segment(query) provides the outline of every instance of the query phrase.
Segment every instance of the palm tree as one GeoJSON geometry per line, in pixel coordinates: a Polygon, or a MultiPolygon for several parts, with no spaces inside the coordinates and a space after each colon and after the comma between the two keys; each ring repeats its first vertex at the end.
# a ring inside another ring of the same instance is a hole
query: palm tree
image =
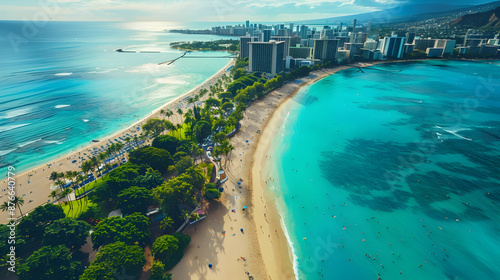
{"type": "MultiPolygon", "coordinates": [[[[166,115],[165,110],[161,109],[160,112],[160,116],[165,115],[166,115]]],[[[165,119],[165,118],[164,117],[164,119],[165,119]]]]}
{"type": "Polygon", "coordinates": [[[191,217],[192,217],[189,211],[187,210],[182,210],[182,214],[181,214],[180,218],[185,220],[186,223],[191,217]]]}
{"type": "Polygon", "coordinates": [[[51,192],[49,196],[50,198],[55,199],[56,199],[59,204],[59,198],[60,198],[57,192],[57,190],[56,192],[55,190],[51,192]]]}
{"type": "Polygon", "coordinates": [[[168,229],[172,229],[172,228],[174,224],[174,220],[172,218],[168,217],[164,218],[160,223],[160,227],[162,230],[166,230],[168,227],[168,229]]]}
{"type": "Polygon", "coordinates": [[[181,120],[182,123],[183,121],[182,117],[183,115],[183,111],[180,107],[177,111],[177,112],[180,116],[181,120]]]}
{"type": "Polygon", "coordinates": [[[179,124],[176,125],[176,129],[175,130],[179,132],[179,139],[182,139],[182,134],[183,130],[182,132],[183,125],[179,123],[179,124]]]}
{"type": "Polygon", "coordinates": [[[6,201],[4,203],[0,205],[0,210],[2,210],[2,212],[7,211],[9,207],[9,203],[6,201]]]}
{"type": "Polygon", "coordinates": [[[24,199],[23,197],[15,196],[13,201],[12,201],[14,204],[19,210],[21,214],[21,216],[23,216],[20,206],[24,205],[24,199]]]}
{"type": "MultiPolygon", "coordinates": [[[[11,261],[11,256],[10,256],[6,254],[0,258],[0,271],[4,271],[2,272],[6,275],[9,273],[8,266],[10,267],[9,261],[11,261]]],[[[15,258],[15,262],[16,264],[21,263],[21,262],[23,259],[19,257],[16,256],[15,258]]]]}

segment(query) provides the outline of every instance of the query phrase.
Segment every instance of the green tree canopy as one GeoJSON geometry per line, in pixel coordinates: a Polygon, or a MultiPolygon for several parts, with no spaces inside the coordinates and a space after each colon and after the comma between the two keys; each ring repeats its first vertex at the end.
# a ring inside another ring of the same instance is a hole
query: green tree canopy
{"type": "Polygon", "coordinates": [[[210,108],[213,107],[219,107],[220,105],[220,101],[214,98],[208,98],[205,102],[206,106],[210,108]]]}
{"type": "Polygon", "coordinates": [[[146,123],[142,126],[143,130],[147,132],[148,134],[153,136],[154,137],[155,137],[161,134],[166,128],[165,121],[157,118],[150,118],[152,119],[148,119],[146,123]]]}
{"type": "Polygon", "coordinates": [[[191,166],[190,168],[186,169],[185,173],[177,178],[192,185],[195,189],[200,190],[204,187],[206,179],[205,176],[204,172],[202,168],[197,166],[191,166]]]}
{"type": "Polygon", "coordinates": [[[193,205],[194,199],[192,193],[193,186],[190,184],[176,177],[163,184],[157,188],[153,189],[153,193],[158,200],[161,204],[161,210],[166,216],[173,217],[178,217],[180,213],[178,206],[179,204],[184,203],[189,205],[193,205]]]}
{"type": "Polygon", "coordinates": [[[151,278],[150,276],[149,280],[171,280],[171,278],[172,274],[168,273],[165,276],[165,266],[161,261],[157,260],[155,260],[154,262],[153,260],[151,271],[151,278]]]}
{"type": "Polygon", "coordinates": [[[175,162],[177,162],[182,158],[189,155],[187,154],[189,153],[187,153],[183,151],[180,151],[176,153],[175,154],[173,157],[175,162]]]}
{"type": "Polygon", "coordinates": [[[60,245],[64,245],[71,250],[76,250],[85,244],[91,228],[90,225],[83,221],[80,221],[73,218],[63,218],[55,221],[46,228],[42,244],[45,246],[53,245],[52,246],[60,245]]]}
{"type": "Polygon", "coordinates": [[[205,192],[205,197],[209,199],[216,199],[220,198],[221,194],[217,189],[206,189],[205,192]]]}
{"type": "Polygon", "coordinates": [[[192,156],[183,156],[175,165],[176,169],[179,175],[185,172],[186,170],[187,169],[194,165],[193,160],[191,157],[192,156]]]}
{"type": "Polygon", "coordinates": [[[151,191],[146,188],[134,186],[132,186],[120,192],[118,196],[117,205],[122,211],[122,213],[126,214],[130,214],[135,212],[139,212],[145,214],[147,211],[148,207],[152,201],[153,197],[151,191]]]}
{"type": "Polygon", "coordinates": [[[148,169],[144,175],[141,175],[137,177],[134,181],[134,185],[138,185],[137,186],[146,188],[150,190],[160,185],[165,181],[162,177],[160,172],[151,168],[148,168],[148,169]]]}
{"type": "Polygon", "coordinates": [[[180,144],[180,141],[175,137],[168,135],[160,135],[153,140],[152,145],[154,147],[166,150],[172,155],[176,153],[176,151],[180,144]]]}
{"type": "Polygon", "coordinates": [[[195,134],[198,141],[198,142],[202,142],[205,138],[211,134],[211,124],[206,121],[202,120],[197,122],[194,128],[195,134]]]}
{"type": "Polygon", "coordinates": [[[223,110],[226,112],[227,112],[233,108],[234,108],[234,104],[230,102],[227,102],[223,104],[221,108],[223,110]]]}
{"type": "Polygon", "coordinates": [[[124,218],[114,217],[106,218],[97,224],[92,235],[92,240],[94,248],[96,249],[107,244],[119,241],[125,242],[127,244],[131,245],[138,244],[143,246],[150,240],[149,219],[145,216],[139,213],[134,213],[124,218]]]}
{"type": "Polygon", "coordinates": [[[157,171],[163,172],[167,170],[168,166],[173,165],[174,163],[173,159],[170,154],[167,150],[161,149],[154,147],[143,147],[132,151],[129,155],[129,159],[131,163],[138,164],[147,164],[157,171]]]}
{"type": "Polygon", "coordinates": [[[135,276],[139,275],[146,260],[144,254],[143,249],[137,245],[130,245],[119,241],[107,245],[101,248],[97,254],[95,259],[84,272],[80,279],[81,280],[107,280],[116,279],[112,276],[119,275],[128,275],[135,276]]]}
{"type": "Polygon", "coordinates": [[[45,228],[55,221],[64,218],[65,216],[64,212],[61,206],[52,204],[45,204],[47,205],[40,206],[36,208],[27,216],[23,217],[21,221],[18,226],[19,232],[30,239],[41,239],[45,231],[45,228]]]}
{"type": "Polygon", "coordinates": [[[19,268],[19,280],[52,280],[56,279],[65,280],[76,280],[81,273],[80,262],[76,261],[73,261],[69,249],[63,245],[59,245],[57,246],[45,246],[34,252],[19,268]]]}
{"type": "Polygon", "coordinates": [[[155,259],[162,261],[165,265],[167,270],[171,269],[176,264],[179,262],[183,255],[184,248],[188,245],[191,240],[189,236],[177,233],[173,235],[164,235],[157,238],[153,244],[152,252],[155,259]]]}

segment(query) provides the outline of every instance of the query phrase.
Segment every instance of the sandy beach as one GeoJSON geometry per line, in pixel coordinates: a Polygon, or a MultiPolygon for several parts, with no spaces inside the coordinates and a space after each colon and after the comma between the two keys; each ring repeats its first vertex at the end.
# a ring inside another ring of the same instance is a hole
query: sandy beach
{"type": "MultiPolygon", "coordinates": [[[[120,137],[127,137],[127,133],[133,135],[141,132],[136,129],[138,125],[143,125],[149,118],[164,118],[160,113],[161,110],[171,110],[175,113],[169,119],[175,124],[180,123],[182,117],[177,114],[177,109],[180,108],[185,111],[185,109],[194,106],[186,101],[189,97],[196,95],[203,88],[209,89],[210,86],[214,84],[226,73],[228,68],[234,65],[234,60],[230,60],[226,66],[198,86],[161,106],[153,111],[130,126],[126,128],[99,140],[97,143],[90,143],[86,146],[79,149],[75,148],[72,152],[61,156],[37,167],[17,173],[13,177],[16,183],[15,187],[16,195],[24,197],[24,205],[20,207],[23,214],[32,210],[38,206],[52,201],[48,196],[51,192],[50,186],[54,183],[49,180],[50,173],[55,172],[75,171],[80,170],[78,161],[72,164],[72,160],[76,160],[85,153],[89,155],[94,148],[99,149],[102,145],[106,145],[111,140],[117,139],[120,137]]],[[[0,205],[7,201],[7,178],[3,178],[0,196],[0,205]]],[[[4,224],[8,222],[8,212],[0,212],[0,221],[4,224]]],[[[16,218],[22,214],[16,209],[16,218]]],[[[207,98],[208,94],[199,100],[201,101],[207,98]]]]}
{"type": "Polygon", "coordinates": [[[175,280],[200,279],[249,279],[250,275],[257,279],[295,279],[291,250],[283,230],[275,199],[272,194],[266,191],[266,183],[261,173],[273,137],[279,130],[286,116],[287,105],[293,96],[302,88],[346,68],[370,66],[369,65],[344,66],[326,70],[319,70],[311,73],[315,78],[302,78],[302,84],[289,83],[278,89],[273,91],[263,98],[255,101],[246,109],[241,129],[230,142],[235,148],[230,155],[225,169],[230,179],[223,184],[224,192],[219,202],[211,203],[206,219],[188,228],[184,233],[192,236],[192,242],[186,249],[183,259],[171,271],[175,280]],[[243,206],[247,206],[248,210],[242,211],[243,206]],[[212,269],[208,268],[209,263],[213,264],[212,269]],[[240,177],[243,180],[239,188],[240,177]]]}
{"type": "MultiPolygon", "coordinates": [[[[252,103],[245,113],[241,129],[230,141],[235,148],[229,156],[226,166],[222,166],[227,173],[229,180],[223,184],[224,191],[220,200],[211,204],[206,219],[189,227],[184,233],[192,236],[192,243],[186,248],[184,258],[171,270],[176,280],[191,279],[249,279],[250,275],[257,279],[295,279],[292,262],[292,254],[281,224],[281,219],[276,206],[276,198],[266,191],[266,184],[260,170],[265,166],[266,158],[273,136],[278,132],[285,118],[287,104],[301,88],[346,68],[370,66],[374,64],[358,64],[311,72],[311,77],[302,78],[303,83],[289,83],[278,89],[271,92],[265,97],[252,103]],[[212,268],[207,267],[209,263],[213,264],[212,268]],[[247,206],[248,210],[243,210],[243,206],[247,206]]],[[[76,151],[33,169],[16,175],[17,195],[24,195],[25,203],[21,208],[24,213],[48,201],[52,182],[47,179],[52,171],[62,172],[69,170],[78,170],[78,166],[70,162],[81,153],[100,146],[109,139],[114,139],[132,132],[138,133],[135,129],[139,124],[143,124],[150,118],[163,118],[159,112],[168,109],[176,112],[177,108],[186,108],[187,104],[185,99],[214,84],[234,62],[232,60],[228,65],[198,87],[157,109],[133,125],[81,150],[76,151]]],[[[177,114],[169,119],[175,124],[181,120],[177,114]]],[[[7,222],[7,212],[1,212],[2,220],[7,222]]],[[[0,204],[7,199],[3,192],[4,197],[0,199],[0,204]]]]}

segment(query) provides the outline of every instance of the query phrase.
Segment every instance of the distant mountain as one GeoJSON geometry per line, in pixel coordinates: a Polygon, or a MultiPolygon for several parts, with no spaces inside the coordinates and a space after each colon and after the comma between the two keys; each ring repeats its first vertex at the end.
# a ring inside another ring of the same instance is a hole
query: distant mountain
{"type": "MultiPolygon", "coordinates": [[[[328,24],[337,23],[341,21],[346,22],[350,22],[356,19],[361,23],[370,21],[373,23],[380,23],[403,22],[436,18],[449,16],[456,17],[468,14],[488,11],[500,6],[500,1],[496,1],[490,3],[478,5],[454,5],[435,3],[427,3],[404,5],[380,11],[346,16],[304,21],[297,23],[320,24],[328,24]]],[[[500,17],[498,13],[496,17],[500,17]]]]}
{"type": "Polygon", "coordinates": [[[356,19],[360,22],[366,22],[371,21],[373,23],[397,21],[406,17],[426,13],[444,12],[459,9],[469,8],[473,6],[469,5],[453,5],[437,3],[426,3],[424,4],[418,4],[404,5],[396,7],[375,12],[365,13],[353,15],[329,18],[323,19],[302,21],[302,22],[312,24],[329,24],[342,21],[345,22],[350,22],[356,19]]]}
{"type": "Polygon", "coordinates": [[[485,12],[478,13],[465,15],[458,18],[450,24],[465,27],[479,28],[482,27],[489,27],[500,28],[500,7],[497,7],[496,9],[485,12]]]}

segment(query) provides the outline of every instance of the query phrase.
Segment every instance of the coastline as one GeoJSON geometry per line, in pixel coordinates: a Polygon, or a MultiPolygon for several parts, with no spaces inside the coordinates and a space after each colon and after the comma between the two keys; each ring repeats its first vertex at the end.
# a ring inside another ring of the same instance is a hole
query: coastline
{"type": "MultiPolygon", "coordinates": [[[[267,226],[267,232],[258,232],[258,242],[255,246],[260,248],[262,256],[262,262],[266,267],[266,273],[270,279],[298,279],[296,264],[293,254],[293,243],[286,236],[288,234],[278,206],[280,196],[276,195],[269,190],[270,185],[268,185],[269,175],[262,172],[272,160],[269,156],[269,151],[273,144],[274,138],[279,132],[288,117],[288,113],[294,105],[291,102],[294,96],[304,87],[309,86],[323,79],[340,71],[351,68],[362,68],[374,66],[380,64],[409,63],[432,61],[467,61],[484,63],[491,60],[495,61],[498,59],[417,59],[415,60],[377,61],[369,63],[365,63],[351,64],[347,66],[342,66],[329,70],[328,74],[319,75],[315,78],[307,81],[301,84],[292,92],[285,97],[275,108],[265,122],[260,135],[258,136],[249,174],[249,178],[251,178],[252,191],[251,195],[256,214],[254,220],[256,228],[263,226],[267,226]],[[277,237],[267,235],[277,228],[277,237]],[[262,218],[265,212],[267,220],[262,218]],[[284,235],[286,238],[279,238],[284,235]]],[[[321,69],[310,74],[316,74],[323,71],[321,69]]],[[[276,178],[272,178],[273,184],[276,178]]],[[[289,86],[289,84],[282,87],[289,86]]]]}
{"type": "MultiPolygon", "coordinates": [[[[78,162],[72,164],[72,160],[77,159],[78,156],[88,152],[94,148],[98,148],[102,145],[112,140],[121,136],[126,136],[127,133],[139,133],[135,128],[140,124],[142,126],[149,118],[162,118],[159,111],[169,109],[173,110],[174,114],[170,120],[175,124],[181,121],[175,109],[179,106],[183,108],[191,106],[184,101],[187,97],[197,94],[201,88],[207,88],[216,82],[222,75],[226,73],[228,68],[234,65],[234,60],[230,59],[230,61],[221,69],[202,83],[194,88],[167,102],[149,113],[132,124],[109,135],[100,139],[99,142],[86,144],[82,147],[73,149],[71,152],[63,154],[44,163],[19,173],[15,172],[14,178],[16,183],[15,187],[16,195],[21,196],[25,199],[25,204],[21,207],[24,214],[45,203],[49,202],[50,187],[51,183],[48,179],[52,171],[61,172],[79,170],[78,166],[78,162]],[[33,199],[32,203],[28,202],[33,199]]],[[[7,223],[8,216],[7,212],[0,212],[0,218],[3,223],[7,223]]],[[[0,192],[0,204],[7,200],[6,192],[0,192]]],[[[7,176],[2,178],[4,186],[7,186],[6,180],[7,176]]],[[[16,217],[20,216],[16,208],[16,217]]],[[[204,96],[200,101],[204,100],[208,96],[204,96]]]]}
{"type": "Polygon", "coordinates": [[[343,70],[355,67],[365,67],[375,65],[372,64],[368,65],[361,65],[343,66],[331,69],[327,72],[320,70],[310,73],[318,76],[308,80],[294,88],[276,108],[272,113],[265,123],[261,134],[258,138],[256,143],[257,147],[253,156],[252,167],[249,175],[252,181],[252,202],[262,207],[256,207],[261,210],[260,217],[266,215],[270,221],[268,224],[259,219],[255,220],[256,226],[268,226],[268,232],[271,232],[271,228],[275,228],[276,237],[271,239],[263,234],[258,234],[259,247],[262,252],[263,260],[268,269],[268,273],[271,279],[296,279],[297,277],[294,265],[293,249],[290,242],[281,214],[279,211],[276,199],[272,193],[266,193],[267,181],[260,169],[268,164],[268,156],[274,137],[283,126],[288,114],[287,115],[291,99],[303,88],[319,81],[324,78],[343,70]],[[259,196],[264,198],[264,202],[259,199],[259,196]]]}

